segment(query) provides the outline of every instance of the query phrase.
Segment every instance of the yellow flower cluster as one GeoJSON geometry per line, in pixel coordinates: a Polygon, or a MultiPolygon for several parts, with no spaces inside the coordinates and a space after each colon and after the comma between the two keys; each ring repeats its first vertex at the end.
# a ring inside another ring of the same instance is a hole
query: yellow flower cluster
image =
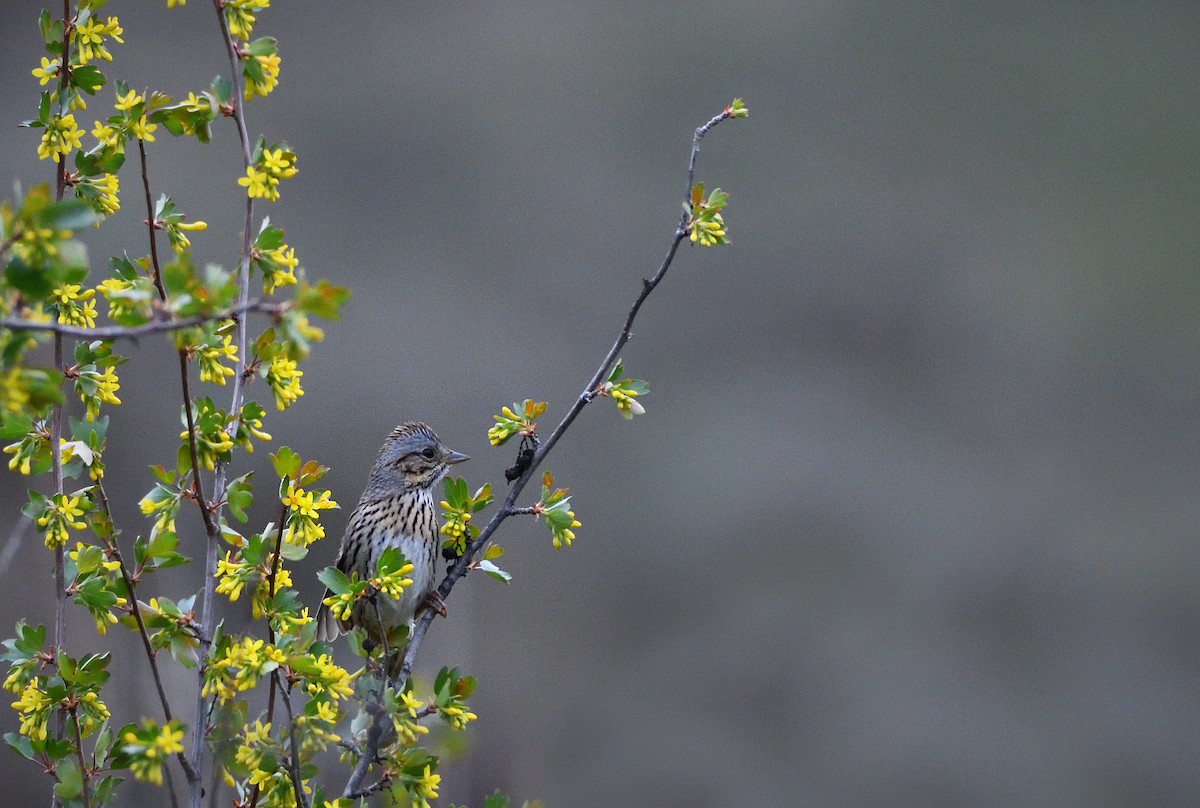
{"type": "Polygon", "coordinates": [[[106,49],[104,38],[109,37],[119,43],[124,43],[120,36],[123,32],[116,17],[110,17],[102,24],[98,18],[89,18],[74,28],[72,33],[78,48],[80,64],[86,64],[96,58],[106,61],[112,61],[112,54],[106,49]]]}
{"type": "MultiPolygon", "coordinates": [[[[116,396],[116,391],[120,389],[119,378],[113,367],[107,366],[100,372],[92,372],[87,374],[90,380],[96,384],[97,388],[95,394],[89,394],[83,390],[79,391],[81,399],[85,404],[85,413],[87,421],[92,422],[98,414],[101,403],[117,406],[123,402],[116,396]]],[[[92,308],[94,314],[94,302],[92,308]]]]}
{"type": "Polygon", "coordinates": [[[557,527],[551,523],[552,537],[552,543],[555,549],[561,549],[563,546],[570,547],[575,537],[573,529],[581,526],[581,523],[575,519],[575,515],[573,511],[567,511],[567,515],[569,519],[569,524],[564,527],[557,527]]]}
{"type": "Polygon", "coordinates": [[[205,696],[215,694],[222,703],[235,696],[237,692],[252,689],[260,678],[286,663],[286,657],[283,652],[274,646],[265,644],[264,640],[245,637],[238,643],[232,643],[224,648],[210,661],[202,691],[205,696]]]}
{"type": "Polygon", "coordinates": [[[56,116],[49,121],[42,136],[37,152],[39,159],[49,159],[56,160],[69,154],[73,149],[80,148],[83,131],[76,122],[73,114],[67,114],[56,116]]]}
{"type": "Polygon", "coordinates": [[[108,303],[108,316],[114,320],[134,316],[149,316],[149,295],[138,290],[136,282],[119,278],[111,277],[99,283],[97,287],[108,303]]]}
{"type": "Polygon", "coordinates": [[[413,808],[430,808],[429,799],[437,799],[441,776],[437,774],[431,774],[430,766],[426,764],[422,776],[414,779],[409,790],[412,801],[413,808]]]}
{"type": "Polygon", "coordinates": [[[261,258],[266,260],[260,262],[264,274],[263,281],[264,293],[271,294],[280,286],[295,285],[297,281],[294,271],[298,264],[294,249],[284,244],[273,250],[263,253],[261,258]]]}
{"type": "Polygon", "coordinates": [[[264,149],[261,157],[256,165],[248,166],[244,177],[238,179],[238,184],[246,188],[249,197],[274,201],[279,198],[278,184],[281,179],[289,179],[298,173],[295,163],[296,159],[295,154],[282,148],[264,149]]]}
{"type": "Polygon", "coordinates": [[[203,221],[185,222],[177,220],[164,222],[163,224],[168,236],[170,246],[175,253],[181,253],[191,246],[190,240],[183,231],[195,232],[207,229],[207,223],[203,221]]]}
{"type": "Polygon", "coordinates": [[[726,234],[723,218],[718,212],[709,220],[696,222],[691,228],[690,239],[693,243],[697,243],[701,246],[708,247],[721,243],[726,234]]]}
{"type": "Polygon", "coordinates": [[[59,323],[80,326],[95,327],[96,307],[94,299],[95,289],[81,290],[81,284],[67,284],[52,290],[51,295],[52,301],[57,307],[57,318],[59,323]]]}
{"type": "Polygon", "coordinates": [[[306,547],[325,536],[324,529],[319,520],[319,511],[338,508],[338,504],[330,498],[330,492],[326,490],[319,493],[309,492],[290,481],[280,502],[290,510],[284,540],[291,545],[306,547]]]}
{"type": "Polygon", "coordinates": [[[254,96],[265,97],[277,86],[280,70],[281,58],[277,52],[265,55],[252,55],[248,58],[256,60],[262,78],[258,79],[250,75],[246,75],[246,82],[244,90],[244,99],[249,102],[254,96]]]}
{"type": "Polygon", "coordinates": [[[87,524],[79,518],[87,511],[82,496],[72,496],[56,493],[44,511],[36,520],[36,524],[45,534],[45,546],[50,549],[66,545],[70,537],[70,530],[84,530],[87,524]]]}
{"type": "Polygon", "coordinates": [[[256,21],[255,13],[270,7],[270,0],[225,0],[224,6],[227,23],[231,34],[245,40],[249,39],[256,21]]]}
{"type": "Polygon", "coordinates": [[[414,571],[413,563],[407,563],[386,574],[368,578],[369,584],[393,600],[399,599],[404,590],[413,585],[413,579],[405,577],[414,571]]]}
{"type": "Polygon", "coordinates": [[[28,265],[37,265],[57,255],[58,251],[57,242],[72,235],[71,231],[60,231],[46,227],[30,226],[20,230],[19,238],[15,241],[12,247],[13,254],[20,258],[28,265]]]}
{"type": "Polygon", "coordinates": [[[281,411],[286,409],[304,394],[300,382],[300,378],[304,373],[297,368],[297,362],[284,356],[277,356],[271,360],[266,372],[266,380],[272,391],[277,405],[277,409],[281,411]]]}
{"type": "Polygon", "coordinates": [[[120,209],[119,196],[119,180],[116,174],[106,173],[99,177],[91,178],[84,178],[78,181],[75,188],[76,197],[90,202],[95,210],[104,215],[112,215],[120,209]],[[85,193],[86,188],[94,189],[97,195],[90,199],[85,193]]]}
{"type": "Polygon", "coordinates": [[[443,499],[440,504],[443,509],[445,520],[438,532],[447,537],[445,546],[453,547],[460,556],[465,550],[468,533],[468,524],[471,520],[472,514],[452,509],[449,503],[443,499]]]}
{"type": "MultiPolygon", "coordinates": [[[[0,409],[13,413],[23,412],[30,399],[30,395],[20,367],[14,367],[0,374],[0,409]]],[[[28,460],[23,460],[21,474],[29,474],[28,460]]],[[[9,469],[14,469],[17,459],[14,457],[9,464],[9,469]]],[[[5,453],[10,453],[10,446],[4,449],[5,453]]]]}
{"type": "Polygon", "coordinates": [[[123,752],[130,756],[130,768],[137,780],[150,782],[161,787],[163,781],[163,767],[170,756],[184,752],[182,741],[184,733],[182,726],[176,719],[161,726],[150,720],[145,720],[141,728],[126,731],[121,738],[123,752]]]}
{"type": "Polygon", "coordinates": [[[19,699],[13,702],[11,706],[20,713],[20,733],[33,740],[44,741],[47,736],[47,720],[53,705],[51,701],[41,687],[41,679],[33,678],[26,685],[19,699]]]}
{"type": "Polygon", "coordinates": [[[238,556],[236,560],[233,559],[233,551],[227,551],[224,559],[218,559],[218,566],[214,575],[218,580],[215,592],[228,596],[231,602],[237,601],[246,583],[257,575],[256,567],[238,556]]]}
{"type": "Polygon", "coordinates": [[[637,393],[635,390],[623,389],[615,387],[610,390],[610,395],[620,411],[624,414],[637,415],[644,414],[645,410],[644,406],[636,400],[637,393]]]}
{"type": "Polygon", "coordinates": [[[440,708],[439,713],[452,730],[459,731],[465,730],[467,724],[477,718],[476,714],[470,712],[466,705],[455,702],[444,706],[440,708]]]}
{"type": "Polygon", "coordinates": [[[226,382],[226,377],[234,377],[234,370],[221,363],[223,358],[236,363],[238,347],[232,343],[232,336],[224,336],[220,344],[203,344],[196,349],[201,381],[210,382],[223,386],[226,382]]]}

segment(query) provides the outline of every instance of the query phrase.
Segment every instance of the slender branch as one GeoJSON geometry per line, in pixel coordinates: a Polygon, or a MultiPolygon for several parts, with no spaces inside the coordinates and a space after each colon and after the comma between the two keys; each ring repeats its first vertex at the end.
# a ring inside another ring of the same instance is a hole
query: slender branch
{"type": "MultiPolygon", "coordinates": [[[[243,111],[243,89],[238,50],[231,35],[225,15],[223,0],[212,0],[230,64],[233,114],[242,148],[244,164],[248,167],[251,163],[252,151],[243,111]]],[[[205,559],[205,582],[201,610],[201,631],[204,637],[211,637],[215,621],[215,575],[220,547],[220,536],[216,533],[209,533],[205,559]]],[[[254,213],[253,199],[246,195],[242,250],[240,264],[238,305],[245,306],[248,302],[253,217],[254,213]]],[[[237,323],[238,354],[233,386],[230,416],[239,420],[246,374],[247,329],[245,318],[238,318],[237,323]]],[[[201,663],[198,675],[202,683],[198,688],[193,750],[193,767],[201,771],[205,718],[204,699],[202,686],[206,665],[201,663]]],[[[218,461],[214,477],[213,500],[218,523],[223,505],[227,473],[227,463],[218,461]]],[[[190,808],[200,808],[202,793],[201,782],[192,783],[190,808]]]]}
{"type": "Polygon", "coordinates": [[[392,778],[387,776],[381,778],[371,785],[345,797],[351,799],[361,799],[379,791],[391,784],[392,778]]]}
{"type": "MultiPolygon", "coordinates": [[[[273,601],[276,590],[276,579],[280,556],[285,522],[289,506],[282,505],[279,519],[274,552],[271,558],[271,564],[268,574],[268,589],[269,599],[273,601]]],[[[267,724],[273,723],[273,716],[275,707],[277,686],[277,676],[273,675],[269,681],[269,690],[267,714],[267,724]]],[[[260,786],[255,784],[250,801],[250,808],[256,808],[260,795],[260,786]]],[[[274,629],[268,617],[268,643],[274,647],[276,640],[274,629]]]]}
{"type": "MultiPolygon", "coordinates": [[[[120,550],[118,539],[118,531],[114,530],[111,538],[105,540],[106,549],[111,557],[118,562],[120,572],[128,594],[128,609],[133,616],[151,669],[153,679],[166,722],[170,723],[174,718],[165,690],[157,661],[157,653],[153,647],[144,620],[136,594],[136,585],[120,550]]],[[[102,483],[97,483],[96,488],[100,505],[111,525],[112,516],[108,498],[102,483]]],[[[176,754],[188,782],[199,776],[191,766],[185,754],[182,751],[176,754]]],[[[170,788],[172,804],[176,805],[176,796],[173,788],[170,788]]]]}
{"type": "Polygon", "coordinates": [[[81,795],[83,808],[90,808],[91,804],[90,793],[90,784],[91,772],[85,760],[83,749],[83,740],[77,713],[72,708],[71,715],[75,733],[75,749],[80,769],[82,791],[81,795]]]}
{"type": "MultiPolygon", "coordinates": [[[[56,594],[54,632],[54,653],[60,654],[65,641],[66,617],[65,548],[61,544],[55,548],[55,578],[56,594]]],[[[61,449],[63,405],[60,401],[51,406],[50,443],[54,488],[57,495],[64,494],[61,449]]],[[[70,72],[70,39],[71,29],[70,0],[63,0],[63,36],[58,87],[58,100],[59,116],[63,114],[70,72]]],[[[60,154],[56,165],[56,202],[61,202],[66,188],[66,154],[60,154]]],[[[63,373],[63,336],[57,333],[54,338],[54,364],[56,373],[63,373]]],[[[65,733],[65,714],[59,712],[56,719],[55,738],[62,738],[65,733]]],[[[55,794],[51,804],[53,808],[60,803],[55,794]]]]}
{"type": "MultiPolygon", "coordinates": [[[[596,397],[597,389],[616,361],[620,352],[632,337],[632,326],[644,302],[664,278],[676,255],[680,244],[688,234],[688,215],[685,211],[676,227],[665,256],[654,275],[648,280],[643,280],[642,289],[634,301],[612,346],[568,412],[546,440],[540,443],[527,467],[512,485],[507,496],[477,537],[468,543],[462,555],[457,558],[436,590],[443,601],[470,567],[474,558],[509,515],[533,513],[533,508],[516,508],[515,502],[539,466],[586,405],[596,397]]],[[[367,741],[343,791],[343,798],[352,798],[362,794],[361,785],[369,765],[378,755],[383,723],[389,719],[384,711],[376,714],[368,732],[367,741]]],[[[410,676],[416,655],[435,614],[434,610],[426,609],[418,616],[395,682],[403,682],[410,676]]],[[[690,203],[696,163],[701,141],[707,132],[723,120],[734,116],[727,109],[695,130],[688,165],[688,185],[684,199],[686,204],[690,203]]]]}
{"type": "Polygon", "coordinates": [[[161,300],[166,303],[167,295],[162,278],[157,249],[157,242],[155,233],[157,226],[148,175],[147,159],[144,142],[139,136],[137,140],[140,158],[141,172],[147,215],[146,223],[149,231],[150,254],[153,272],[152,279],[161,300]]]}
{"type": "Polygon", "coordinates": [[[86,327],[8,317],[0,318],[0,328],[16,331],[43,332],[89,340],[99,340],[136,339],[143,336],[187,329],[209,322],[218,322],[232,319],[236,320],[242,315],[249,312],[259,312],[277,316],[288,309],[290,303],[256,300],[252,300],[220,311],[173,320],[169,316],[138,326],[86,327]]]}
{"type": "MultiPolygon", "coordinates": [[[[299,758],[300,750],[297,740],[295,716],[293,710],[288,689],[281,684],[279,688],[285,709],[288,715],[290,744],[289,765],[289,770],[297,805],[301,808],[311,808],[303,787],[303,782],[301,778],[299,758]]],[[[280,675],[277,669],[272,678],[276,679],[280,675]]]]}

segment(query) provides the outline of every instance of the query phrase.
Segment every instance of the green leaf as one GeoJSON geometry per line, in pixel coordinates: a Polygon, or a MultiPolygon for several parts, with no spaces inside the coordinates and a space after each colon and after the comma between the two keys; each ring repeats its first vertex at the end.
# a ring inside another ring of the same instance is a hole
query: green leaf
{"type": "Polygon", "coordinates": [[[97,213],[83,200],[67,199],[47,207],[42,213],[42,221],[44,225],[61,230],[77,230],[94,224],[100,219],[97,213]]]}
{"type": "Polygon", "coordinates": [[[227,488],[226,498],[231,515],[240,522],[244,524],[247,520],[246,509],[253,503],[253,495],[252,486],[250,482],[253,472],[250,472],[230,482],[227,488]]]}
{"type": "Polygon", "coordinates": [[[478,567],[490,576],[507,584],[512,580],[512,575],[502,570],[490,561],[485,559],[478,563],[478,567]]]}
{"type": "Polygon", "coordinates": [[[230,79],[218,76],[214,78],[211,87],[212,93],[220,106],[229,106],[232,100],[232,84],[230,79]]]}
{"type": "Polygon", "coordinates": [[[29,760],[35,760],[35,755],[30,740],[26,737],[17,733],[10,732],[4,734],[3,738],[7,745],[16,753],[29,760]]]}
{"type": "Polygon", "coordinates": [[[58,781],[54,788],[55,795],[62,800],[72,800],[80,796],[83,787],[81,772],[75,759],[67,758],[59,762],[55,770],[58,781]]]}
{"type": "Polygon", "coordinates": [[[391,545],[382,551],[377,565],[379,576],[386,576],[394,572],[409,563],[407,559],[399,548],[391,545]]]}
{"type": "Polygon", "coordinates": [[[277,40],[272,37],[262,37],[251,42],[248,48],[248,52],[254,56],[268,56],[277,52],[277,40]]]}
{"type": "Polygon", "coordinates": [[[283,446],[275,453],[270,454],[276,474],[281,478],[292,478],[298,473],[301,467],[301,458],[292,450],[288,446],[283,446]]]}
{"type": "Polygon", "coordinates": [[[352,582],[347,576],[335,567],[331,566],[323,569],[317,575],[318,580],[325,584],[332,594],[339,595],[346,594],[352,591],[352,582]]]}
{"type": "Polygon", "coordinates": [[[99,69],[92,65],[73,66],[70,75],[70,80],[72,84],[90,95],[94,95],[96,91],[107,83],[107,79],[99,69]]]}

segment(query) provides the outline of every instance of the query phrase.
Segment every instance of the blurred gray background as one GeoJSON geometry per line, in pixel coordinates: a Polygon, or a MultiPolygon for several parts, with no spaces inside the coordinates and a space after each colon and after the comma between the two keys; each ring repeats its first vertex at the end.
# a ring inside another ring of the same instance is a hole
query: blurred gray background
{"type": "MultiPolygon", "coordinates": [[[[1200,786],[1200,614],[1196,428],[1200,82],[1200,7],[1194,3],[542,2],[498,3],[287,2],[261,15],[258,34],[279,36],[284,70],[277,92],[248,106],[249,129],[295,147],[301,172],[263,213],[284,229],[310,275],[350,286],[356,295],[306,368],[301,405],[267,422],[277,441],[328,464],[338,511],[297,582],[311,602],[380,442],[398,421],[422,418],[473,461],[463,469],[472,485],[499,484],[513,453],[486,445],[490,415],[514,399],[548,399],[556,423],[608,347],[641,282],[659,263],[679,213],[691,130],[739,94],[752,110],[749,121],[723,124],[706,139],[697,178],[730,191],[728,249],[685,249],[645,309],[624,357],[632,375],[651,381],[647,416],[626,424],[606,401],[587,410],[548,461],[583,523],[574,548],[554,552],[543,524],[509,522],[500,536],[513,585],[468,577],[421,651],[424,671],[455,663],[481,678],[468,751],[443,765],[443,801],[478,804],[495,787],[554,806],[1065,806],[1194,805],[1200,786]]],[[[178,435],[179,393],[167,342],[147,339],[131,351],[110,433],[109,481],[127,537],[145,529],[135,502],[153,483],[146,464],[170,461],[178,435]]],[[[211,5],[111,2],[126,31],[109,75],[183,96],[227,69],[211,5]]],[[[211,228],[193,237],[197,259],[233,266],[240,241],[240,160],[231,124],[220,122],[211,148],[160,135],[150,149],[152,186],[211,228]]],[[[36,111],[37,3],[3,3],[1,180],[35,184],[53,175],[34,155],[37,136],[14,125],[36,111]]],[[[52,619],[50,555],[28,536],[0,589],[0,625],[52,619]]],[[[133,164],[121,173],[123,211],[88,242],[97,269],[116,251],[146,252],[133,164]]],[[[120,635],[113,705],[127,716],[146,705],[147,668],[133,637],[120,635]]],[[[6,753],[0,766],[10,799],[45,797],[40,771],[6,753]]],[[[3,471],[0,536],[15,523],[26,481],[3,471]]],[[[197,590],[196,567],[151,581],[146,596],[197,590]]],[[[70,612],[71,650],[101,647],[85,613],[70,612]]],[[[265,478],[253,524],[270,519],[267,449],[250,458],[265,478]]],[[[172,673],[171,692],[185,705],[193,674],[172,673]]],[[[112,101],[111,87],[80,116],[86,128],[112,101]]],[[[199,526],[184,524],[186,552],[201,554],[199,526]]]]}

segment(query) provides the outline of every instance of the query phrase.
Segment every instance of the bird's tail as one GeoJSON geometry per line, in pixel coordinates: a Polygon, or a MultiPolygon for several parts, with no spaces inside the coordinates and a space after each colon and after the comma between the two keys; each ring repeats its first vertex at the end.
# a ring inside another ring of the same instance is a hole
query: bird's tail
{"type": "Polygon", "coordinates": [[[330,597],[331,592],[327,589],[324,594],[316,616],[317,628],[316,640],[323,642],[332,642],[340,635],[341,629],[336,617],[324,603],[325,598],[330,597]]]}

